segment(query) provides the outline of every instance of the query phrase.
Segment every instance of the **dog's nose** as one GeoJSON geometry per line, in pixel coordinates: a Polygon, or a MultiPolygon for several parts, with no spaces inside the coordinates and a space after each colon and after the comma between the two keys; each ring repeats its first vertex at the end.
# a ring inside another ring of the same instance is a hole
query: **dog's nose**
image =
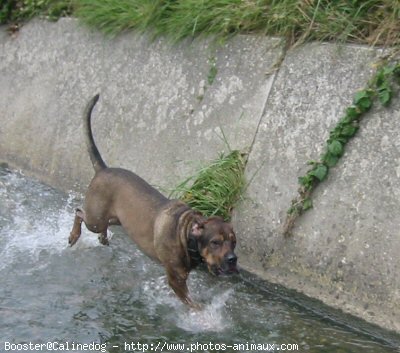
{"type": "Polygon", "coordinates": [[[229,254],[228,254],[226,258],[226,262],[230,265],[236,265],[237,261],[237,256],[233,253],[229,254]]]}

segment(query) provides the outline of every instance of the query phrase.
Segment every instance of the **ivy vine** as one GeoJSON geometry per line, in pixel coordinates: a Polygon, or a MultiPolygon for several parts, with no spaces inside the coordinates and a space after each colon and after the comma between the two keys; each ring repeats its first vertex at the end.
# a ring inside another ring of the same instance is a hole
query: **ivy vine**
{"type": "Polygon", "coordinates": [[[345,110],[345,115],[340,120],[333,130],[331,130],[327,141],[325,150],[321,155],[318,161],[309,161],[310,168],[304,176],[299,177],[299,183],[298,196],[292,200],[291,206],[288,211],[286,220],[284,224],[283,233],[286,236],[290,235],[296,220],[302,214],[313,207],[313,203],[311,197],[312,193],[319,184],[327,178],[330,169],[336,166],[339,160],[344,154],[346,145],[356,134],[359,128],[359,124],[364,115],[370,110],[375,101],[379,101],[385,107],[389,105],[393,96],[393,90],[394,84],[400,85],[400,61],[390,63],[386,60],[379,64],[373,78],[368,82],[367,87],[355,93],[353,100],[353,104],[345,110]]]}

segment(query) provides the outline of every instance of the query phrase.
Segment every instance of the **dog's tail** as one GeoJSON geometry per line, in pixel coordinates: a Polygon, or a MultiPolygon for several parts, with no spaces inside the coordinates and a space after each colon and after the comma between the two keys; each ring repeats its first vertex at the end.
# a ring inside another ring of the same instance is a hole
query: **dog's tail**
{"type": "Polygon", "coordinates": [[[97,147],[94,141],[91,126],[91,116],[93,109],[99,98],[99,94],[97,94],[89,101],[84,112],[84,125],[86,136],[86,142],[87,148],[91,161],[96,172],[101,170],[107,168],[107,167],[101,156],[97,147]]]}

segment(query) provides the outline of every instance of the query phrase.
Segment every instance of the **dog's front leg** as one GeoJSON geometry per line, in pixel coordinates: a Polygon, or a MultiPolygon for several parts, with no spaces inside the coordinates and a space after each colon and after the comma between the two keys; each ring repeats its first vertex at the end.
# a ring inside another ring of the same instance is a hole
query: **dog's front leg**
{"type": "Polygon", "coordinates": [[[188,277],[188,273],[184,270],[178,270],[175,268],[167,267],[167,274],[168,282],[171,287],[182,302],[194,309],[199,310],[200,306],[192,301],[191,297],[190,299],[188,288],[186,282],[188,277]]]}

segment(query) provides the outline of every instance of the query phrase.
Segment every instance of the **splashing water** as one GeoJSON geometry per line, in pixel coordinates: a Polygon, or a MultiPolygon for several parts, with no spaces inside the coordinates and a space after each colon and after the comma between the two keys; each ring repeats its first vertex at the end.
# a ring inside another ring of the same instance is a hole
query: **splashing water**
{"type": "MultiPolygon", "coordinates": [[[[207,332],[221,332],[231,327],[231,322],[226,311],[226,305],[229,299],[233,296],[234,291],[233,287],[222,291],[218,290],[214,291],[212,298],[207,298],[207,303],[201,305],[201,310],[193,310],[188,308],[177,299],[168,285],[166,275],[162,275],[153,279],[144,280],[142,285],[143,295],[150,314],[155,315],[157,311],[160,307],[168,307],[176,313],[171,318],[176,326],[188,332],[196,333],[207,332]]],[[[205,290],[203,286],[190,285],[191,289],[200,291],[205,290]]],[[[190,274],[196,280],[200,277],[194,273],[190,274]]]]}
{"type": "MultiPolygon", "coordinates": [[[[58,204],[60,208],[49,208],[48,204],[54,203],[54,190],[44,185],[35,185],[36,193],[31,192],[32,183],[19,174],[3,173],[1,181],[3,186],[0,192],[2,215],[7,221],[0,228],[4,245],[0,251],[0,270],[11,265],[16,261],[20,261],[19,257],[23,256],[25,260],[43,266],[47,264],[39,261],[40,255],[44,253],[53,254],[61,254],[68,246],[68,237],[73,221],[73,208],[80,196],[71,192],[67,197],[59,194],[60,199],[58,204]]],[[[90,247],[99,246],[95,236],[85,236],[86,232],[83,228],[83,235],[79,247],[90,247]]]]}
{"type": "Polygon", "coordinates": [[[110,247],[100,245],[96,237],[82,226],[83,233],[77,244],[71,248],[67,244],[74,217],[74,208],[81,204],[81,196],[73,193],[64,195],[51,188],[0,168],[0,352],[3,342],[33,342],[38,343],[50,341],[90,343],[107,343],[109,353],[133,352],[133,349],[124,349],[124,342],[178,342],[193,343],[218,342],[227,344],[251,342],[256,343],[297,343],[301,352],[313,353],[345,351],[356,353],[388,353],[394,351],[394,346],[366,335],[360,334],[322,318],[284,299],[246,284],[237,277],[225,278],[212,277],[208,273],[196,270],[191,272],[188,283],[190,292],[194,300],[204,307],[199,311],[191,311],[181,303],[168,286],[164,268],[145,257],[118,227],[112,229],[114,234],[110,247]]]}
{"type": "Polygon", "coordinates": [[[214,297],[210,304],[205,305],[201,310],[197,311],[190,310],[178,315],[177,326],[183,329],[194,333],[207,332],[221,332],[231,328],[232,322],[225,310],[227,302],[232,295],[234,290],[231,288],[214,297]]]}

